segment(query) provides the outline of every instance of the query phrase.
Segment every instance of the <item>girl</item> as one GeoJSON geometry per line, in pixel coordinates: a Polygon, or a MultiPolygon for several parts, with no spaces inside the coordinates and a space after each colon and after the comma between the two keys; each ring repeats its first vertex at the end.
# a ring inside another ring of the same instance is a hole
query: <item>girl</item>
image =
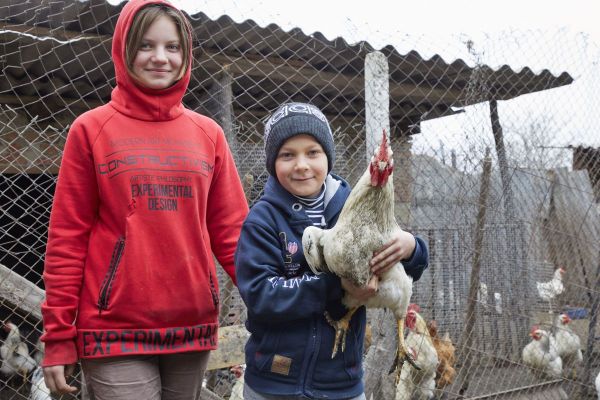
{"type": "Polygon", "coordinates": [[[219,301],[218,284],[213,253],[235,283],[233,258],[238,236],[248,209],[237,171],[222,130],[213,120],[184,108],[181,101],[190,80],[192,31],[184,15],[167,2],[160,0],[132,0],[125,5],[116,24],[112,47],[117,83],[109,103],[86,113],[75,120],[67,138],[52,208],[44,274],[46,300],[42,306],[45,345],[44,374],[49,390],[61,394],[76,391],[65,380],[79,358],[90,391],[95,399],[198,399],[209,350],[216,348],[219,301]]]}

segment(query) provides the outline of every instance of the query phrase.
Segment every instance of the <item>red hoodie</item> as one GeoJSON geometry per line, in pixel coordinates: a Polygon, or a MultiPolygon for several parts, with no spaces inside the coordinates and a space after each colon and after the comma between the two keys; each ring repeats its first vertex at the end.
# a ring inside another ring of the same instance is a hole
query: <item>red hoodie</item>
{"type": "Polygon", "coordinates": [[[213,120],[184,108],[181,101],[189,83],[191,62],[184,77],[168,89],[155,90],[140,87],[130,77],[125,66],[124,50],[126,35],[136,12],[143,6],[154,3],[169,4],[159,0],[132,0],[123,8],[115,28],[112,52],[116,73],[117,85],[108,104],[87,112],[75,120],[68,134],[52,207],[44,273],[47,300],[42,304],[45,350],[44,366],[71,364],[78,359],[124,355],[185,352],[214,349],[217,344],[218,284],[213,253],[235,283],[233,258],[242,223],[248,210],[237,170],[222,130],[213,120]]]}

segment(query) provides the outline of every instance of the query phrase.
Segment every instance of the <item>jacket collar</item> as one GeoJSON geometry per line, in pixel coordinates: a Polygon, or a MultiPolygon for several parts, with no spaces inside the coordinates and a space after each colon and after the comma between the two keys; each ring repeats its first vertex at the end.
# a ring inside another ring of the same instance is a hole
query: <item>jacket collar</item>
{"type": "MultiPolygon", "coordinates": [[[[307,218],[305,213],[294,204],[299,204],[297,199],[284,188],[274,176],[269,176],[265,186],[264,194],[261,199],[271,204],[275,207],[291,221],[300,219],[304,220],[307,218]]],[[[325,210],[324,215],[327,222],[330,223],[332,218],[340,212],[351,190],[349,184],[342,178],[334,174],[329,174],[326,179],[327,187],[325,194],[325,210]]]]}

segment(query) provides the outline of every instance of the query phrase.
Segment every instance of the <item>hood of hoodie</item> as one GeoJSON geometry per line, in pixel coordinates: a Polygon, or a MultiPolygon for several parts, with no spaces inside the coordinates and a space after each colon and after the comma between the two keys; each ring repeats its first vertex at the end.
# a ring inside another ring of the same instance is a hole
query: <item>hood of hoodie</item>
{"type": "MultiPolygon", "coordinates": [[[[127,70],[125,53],[126,39],[134,17],[140,9],[151,4],[160,4],[177,9],[167,1],[159,0],[131,0],[125,5],[120,14],[114,32],[112,44],[112,57],[115,67],[117,85],[112,91],[110,104],[120,112],[136,119],[151,121],[162,121],[174,119],[183,113],[184,109],[182,99],[187,89],[191,75],[191,69],[192,53],[190,48],[190,55],[186,71],[181,79],[168,88],[157,90],[143,87],[132,78],[127,70]]],[[[190,47],[193,42],[190,34],[190,47]]]]}

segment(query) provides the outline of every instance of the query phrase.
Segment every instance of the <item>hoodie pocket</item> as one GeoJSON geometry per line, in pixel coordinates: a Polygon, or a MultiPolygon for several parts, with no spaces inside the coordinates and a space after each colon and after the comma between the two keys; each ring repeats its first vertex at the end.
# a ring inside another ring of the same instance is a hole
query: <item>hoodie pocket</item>
{"type": "Polygon", "coordinates": [[[108,309],[110,295],[116,274],[125,246],[125,238],[120,236],[114,247],[109,266],[99,292],[98,305],[99,313],[108,309]]]}

